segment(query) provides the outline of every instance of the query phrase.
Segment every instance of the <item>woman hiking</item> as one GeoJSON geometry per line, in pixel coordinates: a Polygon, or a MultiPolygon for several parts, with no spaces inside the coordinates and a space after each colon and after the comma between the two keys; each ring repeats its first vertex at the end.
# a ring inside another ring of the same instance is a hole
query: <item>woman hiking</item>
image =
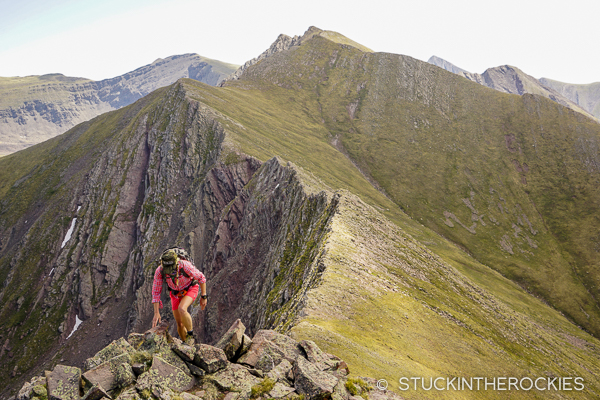
{"type": "Polygon", "coordinates": [[[197,297],[200,289],[201,293],[200,306],[203,311],[207,305],[206,280],[204,274],[197,269],[193,264],[184,257],[186,255],[185,250],[174,248],[166,250],[162,255],[160,264],[155,271],[152,292],[152,300],[154,311],[154,315],[152,323],[153,328],[157,326],[161,321],[159,309],[163,307],[160,297],[162,289],[163,279],[165,279],[169,289],[173,314],[177,323],[177,329],[180,337],[185,343],[193,344],[194,339],[192,318],[187,309],[197,297]]]}

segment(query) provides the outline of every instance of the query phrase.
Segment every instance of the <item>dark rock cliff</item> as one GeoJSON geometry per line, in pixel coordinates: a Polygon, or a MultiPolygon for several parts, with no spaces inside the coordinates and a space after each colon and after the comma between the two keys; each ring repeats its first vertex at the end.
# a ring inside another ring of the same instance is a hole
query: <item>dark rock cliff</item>
{"type": "MultiPolygon", "coordinates": [[[[244,317],[250,332],[273,327],[284,330],[302,307],[304,293],[318,281],[319,258],[329,219],[335,211],[336,198],[326,193],[307,195],[292,165],[284,166],[275,158],[264,163],[240,153],[223,149],[224,131],[214,118],[214,112],[200,103],[188,99],[182,86],[176,84],[165,94],[158,93],[117,114],[108,114],[67,134],[51,152],[61,154],[61,161],[35,167],[25,181],[14,183],[0,212],[1,312],[7,327],[1,338],[7,350],[0,354],[3,373],[18,378],[59,356],[76,365],[115,338],[149,328],[152,316],[151,289],[157,258],[163,249],[174,244],[188,248],[196,264],[208,277],[209,307],[203,312],[193,311],[200,340],[212,344],[234,319],[244,317]],[[36,359],[18,357],[32,352],[43,355],[36,359]],[[85,341],[79,342],[69,337],[85,334],[85,341]],[[39,276],[39,280],[29,280],[26,276],[39,276]],[[78,320],[84,321],[80,328],[74,327],[78,320]],[[55,179],[44,180],[44,172],[55,179]],[[14,314],[14,306],[23,312],[14,314]],[[86,142],[92,136],[96,143],[86,142]]],[[[164,291],[162,317],[170,317],[168,295],[164,291]]]]}

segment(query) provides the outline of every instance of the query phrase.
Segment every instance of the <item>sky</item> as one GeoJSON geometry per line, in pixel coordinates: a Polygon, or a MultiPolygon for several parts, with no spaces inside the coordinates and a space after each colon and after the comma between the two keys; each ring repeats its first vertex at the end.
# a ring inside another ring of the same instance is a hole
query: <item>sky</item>
{"type": "Polygon", "coordinates": [[[598,22],[600,0],[505,0],[499,1],[465,0],[342,0],[304,0],[295,2],[238,0],[0,0],[0,77],[54,73],[99,80],[121,75],[161,58],[179,54],[191,53],[233,64],[241,64],[261,53],[282,33],[292,36],[301,35],[311,26],[338,32],[376,51],[407,55],[425,61],[436,55],[468,71],[482,73],[488,68],[509,64],[537,78],[544,77],[570,83],[590,83],[600,81],[600,62],[598,22]]]}

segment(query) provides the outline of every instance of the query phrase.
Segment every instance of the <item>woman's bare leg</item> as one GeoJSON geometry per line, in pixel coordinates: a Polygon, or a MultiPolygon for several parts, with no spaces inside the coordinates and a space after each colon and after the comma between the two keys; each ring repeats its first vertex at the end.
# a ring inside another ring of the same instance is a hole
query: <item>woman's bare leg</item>
{"type": "Polygon", "coordinates": [[[185,340],[187,333],[186,329],[183,326],[181,315],[181,313],[177,310],[173,310],[173,314],[175,318],[177,325],[177,330],[179,335],[181,339],[185,341],[185,340]]]}
{"type": "Polygon", "coordinates": [[[180,301],[178,309],[173,311],[177,322],[177,329],[180,337],[184,342],[187,337],[187,332],[193,330],[193,324],[191,316],[187,311],[188,307],[192,304],[193,300],[190,296],[184,296],[180,301]]]}

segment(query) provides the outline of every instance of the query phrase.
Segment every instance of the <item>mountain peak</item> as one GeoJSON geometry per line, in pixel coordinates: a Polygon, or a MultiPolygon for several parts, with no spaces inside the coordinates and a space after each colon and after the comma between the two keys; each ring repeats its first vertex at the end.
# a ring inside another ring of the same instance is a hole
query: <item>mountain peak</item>
{"type": "Polygon", "coordinates": [[[600,112],[594,113],[595,104],[587,104],[587,107],[579,105],[577,96],[569,96],[568,91],[561,92],[560,84],[555,88],[546,81],[537,79],[529,75],[517,67],[510,65],[502,65],[497,67],[489,68],[482,74],[469,72],[437,56],[432,56],[427,62],[431,64],[495,90],[506,93],[522,95],[528,93],[545,97],[594,119],[597,119],[600,112]]]}
{"type": "Polygon", "coordinates": [[[223,86],[228,81],[238,80],[249,67],[256,64],[264,59],[282,51],[287,50],[295,46],[299,46],[311,39],[318,36],[329,40],[333,42],[354,47],[364,52],[372,53],[374,51],[356,42],[337,32],[324,30],[314,26],[310,26],[302,36],[295,35],[293,38],[285,34],[280,34],[270,47],[257,57],[248,61],[232,74],[224,80],[219,86],[223,86]]]}

